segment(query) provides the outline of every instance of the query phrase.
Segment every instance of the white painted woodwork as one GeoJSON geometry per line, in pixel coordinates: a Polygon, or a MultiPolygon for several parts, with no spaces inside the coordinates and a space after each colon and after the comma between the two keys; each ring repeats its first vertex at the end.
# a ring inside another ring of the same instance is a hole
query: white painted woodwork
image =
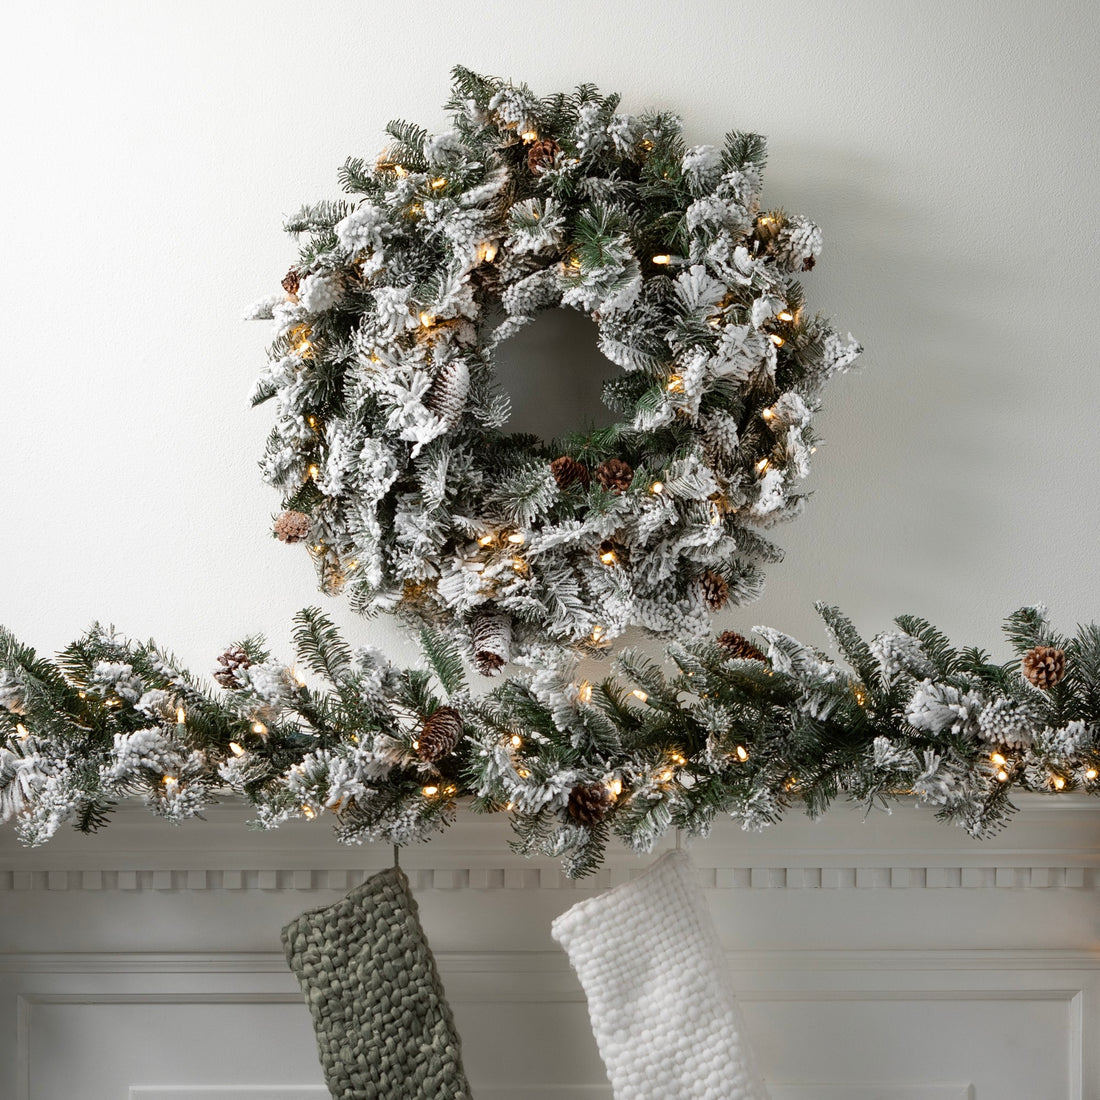
{"type": "MultiPolygon", "coordinates": [[[[981,845],[910,804],[889,817],[840,808],[816,824],[798,816],[757,836],[723,823],[691,849],[722,935],[753,1041],[775,1100],[1096,1100],[1100,1095],[1100,1061],[1095,1050],[1100,1020],[1100,810],[1085,798],[1031,798],[1006,832],[981,845]]],[[[217,806],[205,821],[175,829],[128,805],[98,837],[64,834],[38,851],[20,848],[9,831],[0,835],[0,1099],[9,1100],[313,1100],[324,1096],[307,1010],[281,955],[278,930],[291,916],[335,897],[392,858],[383,845],[343,848],[319,821],[265,834],[246,830],[243,806],[217,806]]],[[[551,919],[576,901],[639,872],[649,860],[616,848],[594,879],[572,883],[549,861],[525,861],[508,851],[506,822],[464,815],[442,839],[402,854],[454,1008],[476,1097],[492,1100],[608,1100],[610,1093],[590,1032],[580,987],[548,931],[551,919]]]]}

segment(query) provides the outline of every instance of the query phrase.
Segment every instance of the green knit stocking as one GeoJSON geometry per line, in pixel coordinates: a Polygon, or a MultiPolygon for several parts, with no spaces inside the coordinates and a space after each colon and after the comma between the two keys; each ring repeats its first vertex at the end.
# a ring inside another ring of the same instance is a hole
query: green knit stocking
{"type": "Polygon", "coordinates": [[[284,927],[282,935],[288,963],[300,982],[313,1017],[321,1063],[331,1095],[338,1100],[470,1100],[470,1091],[461,1062],[459,1039],[406,876],[396,866],[376,874],[333,905],[304,913],[284,927]]]}

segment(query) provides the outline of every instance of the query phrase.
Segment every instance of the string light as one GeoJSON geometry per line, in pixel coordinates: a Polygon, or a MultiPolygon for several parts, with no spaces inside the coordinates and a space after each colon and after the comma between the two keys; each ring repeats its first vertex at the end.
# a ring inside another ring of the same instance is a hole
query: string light
{"type": "Polygon", "coordinates": [[[664,492],[665,486],[661,481],[654,481],[650,487],[650,492],[655,495],[660,495],[664,492]]]}
{"type": "Polygon", "coordinates": [[[672,761],[681,767],[687,763],[686,759],[682,754],[675,752],[671,754],[672,761]]]}
{"type": "Polygon", "coordinates": [[[436,316],[428,311],[421,311],[419,314],[419,322],[421,326],[427,328],[433,326],[436,322],[436,316]]]}
{"type": "Polygon", "coordinates": [[[498,249],[496,243],[491,241],[479,243],[477,254],[478,261],[484,263],[491,263],[495,259],[498,249]]]}
{"type": "Polygon", "coordinates": [[[303,340],[297,347],[297,351],[300,357],[306,358],[310,357],[312,350],[312,343],[308,340],[303,340]]]}
{"type": "Polygon", "coordinates": [[[629,693],[641,703],[646,703],[648,699],[648,694],[644,691],[640,689],[635,689],[629,693]]]}
{"type": "Polygon", "coordinates": [[[602,563],[608,566],[612,566],[616,565],[618,560],[614,549],[609,548],[600,552],[599,559],[602,563]]]}
{"type": "Polygon", "coordinates": [[[311,464],[308,468],[308,477],[316,481],[318,479],[320,472],[319,466],[315,464],[311,464]]]}
{"type": "Polygon", "coordinates": [[[183,706],[178,706],[176,712],[176,721],[177,725],[184,725],[186,722],[186,713],[183,706]]]}
{"type": "Polygon", "coordinates": [[[316,817],[316,813],[310,805],[306,804],[302,804],[302,812],[307,820],[312,820],[316,817]]]}
{"type": "Polygon", "coordinates": [[[162,782],[166,789],[166,793],[171,794],[178,786],[178,777],[171,775],[165,775],[162,780],[162,782]]]}
{"type": "Polygon", "coordinates": [[[263,736],[267,734],[268,730],[267,726],[262,721],[256,720],[252,726],[252,732],[260,736],[263,736]]]}
{"type": "Polygon", "coordinates": [[[1062,790],[1065,786],[1065,779],[1060,776],[1053,776],[1052,782],[1055,789],[1062,790]]]}
{"type": "Polygon", "coordinates": [[[408,174],[408,170],[402,165],[396,163],[393,167],[394,173],[400,178],[405,178],[408,174]]]}
{"type": "Polygon", "coordinates": [[[512,569],[518,574],[524,574],[527,570],[527,564],[521,557],[513,557],[512,562],[512,569]]]}
{"type": "Polygon", "coordinates": [[[671,256],[668,254],[657,254],[652,257],[652,263],[656,265],[668,265],[671,261],[671,256]]]}
{"type": "Polygon", "coordinates": [[[530,144],[536,141],[538,137],[537,131],[529,129],[525,131],[520,135],[522,141],[526,144],[530,144]]]}
{"type": "Polygon", "coordinates": [[[599,642],[605,632],[605,628],[601,625],[595,625],[591,633],[591,638],[593,642],[599,642]]]}
{"type": "Polygon", "coordinates": [[[434,190],[440,190],[446,186],[447,182],[446,178],[442,177],[438,177],[430,181],[430,187],[434,190]]]}
{"type": "Polygon", "coordinates": [[[784,310],[778,314],[778,319],[783,322],[790,322],[794,320],[794,315],[788,310],[784,310]]]}
{"type": "Polygon", "coordinates": [[[231,741],[228,746],[230,750],[235,757],[240,757],[244,755],[245,750],[239,743],[231,741]]]}
{"type": "Polygon", "coordinates": [[[997,780],[1003,783],[1008,781],[1009,775],[1007,771],[1002,768],[997,772],[996,776],[997,780]]]}
{"type": "Polygon", "coordinates": [[[769,407],[762,410],[761,417],[766,420],[771,420],[775,415],[775,411],[773,407],[769,407]]]}
{"type": "Polygon", "coordinates": [[[316,429],[318,424],[316,416],[310,415],[308,418],[308,423],[311,428],[316,429]]]}
{"type": "Polygon", "coordinates": [[[993,764],[1000,767],[1006,763],[1006,758],[998,752],[991,753],[990,759],[993,764]]]}
{"type": "Polygon", "coordinates": [[[507,535],[507,541],[515,545],[522,545],[525,541],[525,535],[521,532],[517,531],[507,535]]]}
{"type": "Polygon", "coordinates": [[[674,770],[671,768],[665,768],[659,773],[658,777],[659,781],[667,783],[674,777],[674,770]]]}
{"type": "Polygon", "coordinates": [[[593,687],[589,681],[585,681],[579,686],[578,693],[578,699],[581,703],[586,704],[591,703],[593,687]]]}
{"type": "Polygon", "coordinates": [[[710,526],[717,526],[721,523],[722,515],[721,510],[718,504],[713,501],[710,505],[710,526]]]}
{"type": "Polygon", "coordinates": [[[422,787],[422,796],[430,798],[438,794],[438,787],[434,785],[430,785],[422,787]]]}
{"type": "Polygon", "coordinates": [[[684,388],[682,376],[677,375],[672,375],[666,386],[666,390],[669,392],[682,392],[684,388]]]}
{"type": "Polygon", "coordinates": [[[1086,779],[1093,780],[1097,778],[1098,773],[1097,769],[1093,768],[1089,768],[1085,773],[1086,779]]]}
{"type": "Polygon", "coordinates": [[[487,547],[493,544],[495,540],[495,536],[492,534],[487,534],[482,536],[478,540],[478,545],[482,547],[487,547]]]}
{"type": "Polygon", "coordinates": [[[782,347],[786,342],[785,338],[779,335],[774,333],[770,335],[770,339],[777,348],[782,347]]]}
{"type": "Polygon", "coordinates": [[[755,465],[756,473],[764,473],[768,468],[770,463],[768,458],[764,457],[755,465]]]}
{"type": "Polygon", "coordinates": [[[523,742],[521,737],[517,734],[513,734],[510,739],[512,747],[517,748],[521,747],[523,742]]]}
{"type": "Polygon", "coordinates": [[[27,728],[21,723],[17,723],[16,730],[20,740],[25,741],[29,738],[30,734],[27,728]]]}
{"type": "Polygon", "coordinates": [[[742,745],[738,745],[735,750],[735,753],[739,761],[744,762],[748,760],[749,755],[747,749],[742,745]]]}

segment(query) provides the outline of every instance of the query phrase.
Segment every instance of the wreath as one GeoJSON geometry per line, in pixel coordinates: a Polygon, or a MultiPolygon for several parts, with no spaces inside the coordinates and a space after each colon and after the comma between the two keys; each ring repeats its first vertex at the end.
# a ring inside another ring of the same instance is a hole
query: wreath
{"type": "Polygon", "coordinates": [[[584,84],[573,93],[537,98],[528,88],[456,68],[451,101],[452,129],[437,136],[407,122],[390,123],[391,144],[376,161],[347,160],[340,181],[356,199],[307,206],[286,223],[300,241],[300,257],[283,282],[285,294],[258,304],[250,315],[275,319],[276,336],[253,400],[276,399],[279,412],[261,465],[266,479],[285,493],[274,533],[285,542],[305,542],[329,593],[345,588],[359,612],[387,611],[456,632],[485,675],[552,642],[598,651],[632,624],[677,639],[706,633],[709,611],[753,598],[762,586],[761,564],[782,556],[761,531],[799,512],[814,441],[811,424],[824,383],[855,360],[860,346],[806,311],[799,276],[813,267],[822,246],[820,229],[807,219],[760,207],[764,139],[732,132],[723,145],[686,148],[678,118],[663,112],[634,116],[617,113],[618,100],[584,84]],[[603,400],[619,419],[610,427],[571,433],[552,443],[505,431],[510,403],[494,378],[494,349],[552,306],[580,310],[597,325],[599,350],[622,371],[604,386],[603,400]]]}

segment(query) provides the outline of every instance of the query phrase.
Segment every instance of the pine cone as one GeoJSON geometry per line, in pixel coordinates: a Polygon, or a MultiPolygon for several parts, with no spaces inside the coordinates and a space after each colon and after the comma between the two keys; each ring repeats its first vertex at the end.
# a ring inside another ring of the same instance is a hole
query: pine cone
{"type": "Polygon", "coordinates": [[[1036,646],[1027,652],[1022,659],[1021,668],[1022,675],[1033,685],[1042,689],[1048,689],[1060,682],[1065,673],[1066,660],[1064,650],[1049,646],[1036,646]]]}
{"type": "Polygon", "coordinates": [[[724,577],[712,570],[706,570],[699,579],[706,605],[713,611],[717,611],[723,608],[729,600],[729,586],[724,577]]]}
{"type": "Polygon", "coordinates": [[[308,536],[312,526],[312,520],[310,516],[299,511],[289,510],[279,514],[274,523],[274,533],[279,540],[288,543],[296,543],[302,541],[308,536]]]}
{"type": "Polygon", "coordinates": [[[498,611],[482,610],[475,615],[472,628],[475,664],[481,674],[485,676],[495,676],[507,661],[510,655],[511,635],[511,619],[506,615],[498,611]]]}
{"type": "Polygon", "coordinates": [[[761,661],[766,663],[767,659],[761,650],[746,638],[734,631],[727,630],[717,636],[717,643],[728,651],[732,659],[748,659],[761,661]]]}
{"type": "Polygon", "coordinates": [[[617,458],[611,458],[600,464],[595,471],[595,476],[598,482],[606,489],[620,494],[628,489],[633,479],[634,469],[626,462],[617,458]]]}
{"type": "Polygon", "coordinates": [[[292,297],[297,295],[300,284],[300,277],[297,269],[291,268],[283,279],[281,284],[286,293],[292,297]]]}
{"type": "Polygon", "coordinates": [[[437,763],[453,751],[463,734],[463,723],[459,711],[449,706],[440,706],[428,717],[423,726],[417,741],[417,752],[421,760],[430,763],[437,763]]]}
{"type": "Polygon", "coordinates": [[[600,823],[605,817],[613,802],[611,792],[604,784],[577,785],[570,792],[567,808],[569,815],[580,824],[590,826],[600,823]]]}
{"type": "Polygon", "coordinates": [[[571,457],[563,455],[552,461],[550,465],[551,471],[559,488],[565,490],[578,483],[587,488],[590,483],[591,476],[588,467],[571,457]]]}
{"type": "Polygon", "coordinates": [[[227,650],[217,659],[220,666],[214,673],[214,679],[222,686],[230,690],[239,686],[237,673],[250,667],[252,662],[245,650],[239,647],[232,647],[227,650]]]}
{"type": "Polygon", "coordinates": [[[450,426],[455,425],[463,415],[470,388],[470,377],[468,365],[463,358],[454,358],[444,365],[429,389],[425,402],[428,408],[435,412],[450,426]]]}
{"type": "Polygon", "coordinates": [[[547,169],[552,167],[556,156],[560,150],[559,144],[552,139],[543,139],[533,143],[528,147],[527,162],[528,169],[533,175],[537,176],[547,169]]]}

